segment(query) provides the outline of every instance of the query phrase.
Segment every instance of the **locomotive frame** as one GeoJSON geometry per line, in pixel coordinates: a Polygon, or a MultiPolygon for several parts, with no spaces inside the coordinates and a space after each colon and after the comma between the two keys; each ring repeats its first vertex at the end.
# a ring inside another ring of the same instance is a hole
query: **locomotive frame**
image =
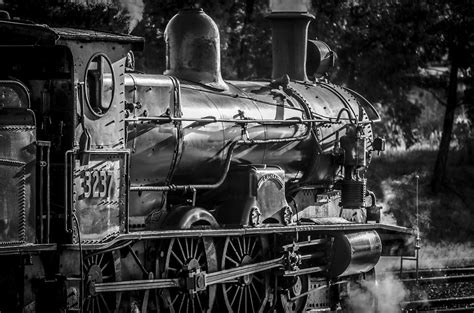
{"type": "Polygon", "coordinates": [[[380,215],[373,192],[367,191],[363,174],[369,164],[371,150],[382,149],[383,140],[373,138],[370,125],[380,118],[370,103],[354,91],[331,84],[321,75],[332,53],[322,42],[307,41],[306,31],[311,15],[304,13],[271,13],[276,46],[292,22],[299,25],[299,33],[291,37],[301,46],[293,53],[274,46],[275,60],[290,60],[285,64],[274,64],[273,81],[225,81],[220,77],[218,29],[210,18],[199,10],[180,11],[167,27],[168,67],[164,75],[139,74],[128,69],[133,58],[129,51],[143,49],[143,38],[99,32],[50,27],[14,20],[0,20],[1,43],[0,120],[0,166],[3,205],[0,244],[0,295],[0,310],[31,312],[117,312],[196,311],[263,312],[273,308],[283,312],[300,312],[313,309],[346,309],[352,286],[365,279],[372,279],[373,269],[381,255],[409,255],[413,236],[412,229],[379,223],[380,215]],[[306,50],[315,49],[322,55],[316,66],[317,77],[312,81],[306,77],[306,50]],[[183,55],[188,47],[199,47],[183,55]],[[179,22],[185,19],[194,29],[179,22]]]}

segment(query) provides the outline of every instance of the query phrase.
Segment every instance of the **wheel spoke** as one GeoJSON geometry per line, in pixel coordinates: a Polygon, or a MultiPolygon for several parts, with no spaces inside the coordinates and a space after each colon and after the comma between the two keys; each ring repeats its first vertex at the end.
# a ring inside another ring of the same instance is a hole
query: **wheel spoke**
{"type": "Polygon", "coordinates": [[[244,287],[244,302],[245,312],[247,312],[247,307],[248,309],[247,302],[248,292],[248,288],[246,287],[244,287]]]}
{"type": "Polygon", "coordinates": [[[234,266],[238,266],[241,264],[239,263],[231,258],[231,257],[226,255],[225,258],[226,259],[230,261],[236,265],[234,266]]]}
{"type": "Polygon", "coordinates": [[[232,242],[232,240],[229,240],[229,243],[234,251],[236,256],[239,258],[239,262],[241,258],[241,256],[237,251],[237,250],[232,242]]]}
{"type": "Polygon", "coordinates": [[[252,255],[253,252],[257,242],[256,238],[253,238],[253,243],[248,253],[250,255],[252,255]]]}
{"type": "Polygon", "coordinates": [[[237,297],[237,296],[240,292],[240,288],[238,286],[232,285],[236,287],[236,290],[233,298],[230,303],[230,304],[232,307],[234,303],[237,297]]]}
{"type": "Polygon", "coordinates": [[[239,248],[241,258],[244,254],[242,247],[241,241],[238,239],[237,240],[238,246],[239,248]]]}
{"type": "Polygon", "coordinates": [[[176,295],[170,303],[170,306],[172,306],[176,301],[179,297],[180,295],[180,293],[177,293],[176,295]]]}
{"type": "Polygon", "coordinates": [[[110,312],[110,310],[105,300],[103,295],[100,294],[99,297],[100,301],[101,299],[103,304],[104,304],[104,309],[105,307],[106,312],[110,312]]]}
{"type": "Polygon", "coordinates": [[[242,311],[240,309],[241,307],[243,295],[243,289],[245,288],[238,288],[242,291],[240,293],[238,307],[237,312],[241,313],[240,312],[242,311]]]}
{"type": "Polygon", "coordinates": [[[253,284],[251,284],[248,289],[248,292],[250,301],[250,305],[251,311],[256,311],[256,307],[255,309],[252,293],[252,288],[253,284]]]}
{"type": "Polygon", "coordinates": [[[199,312],[203,312],[204,310],[204,308],[201,302],[200,296],[202,295],[198,294],[196,298],[197,298],[197,300],[199,307],[199,312]]]}
{"type": "Polygon", "coordinates": [[[181,266],[183,266],[183,261],[180,260],[178,256],[177,256],[173,250],[171,250],[171,255],[178,261],[181,266]]]}
{"type": "Polygon", "coordinates": [[[191,301],[192,296],[189,294],[187,294],[186,297],[186,311],[184,312],[189,313],[190,313],[190,309],[191,301]]]}
{"type": "Polygon", "coordinates": [[[185,259],[191,258],[190,257],[190,251],[188,242],[191,240],[189,238],[185,238],[184,240],[185,244],[185,249],[186,255],[185,259]]]}
{"type": "Polygon", "coordinates": [[[256,302],[258,303],[262,302],[262,299],[259,294],[257,289],[256,288],[256,287],[252,282],[251,286],[251,290],[253,290],[254,291],[258,301],[256,302]]]}
{"type": "Polygon", "coordinates": [[[103,267],[100,267],[103,273],[107,267],[110,263],[110,260],[109,260],[106,262],[105,263],[103,267]]]}
{"type": "Polygon", "coordinates": [[[202,258],[204,258],[204,253],[202,250],[199,255],[198,255],[196,259],[200,265],[204,263],[206,263],[202,261],[202,258]]]}
{"type": "Polygon", "coordinates": [[[181,242],[181,240],[177,239],[176,241],[178,244],[180,250],[183,257],[183,260],[186,260],[187,258],[184,252],[181,242]]]}
{"type": "Polygon", "coordinates": [[[181,300],[178,312],[181,312],[182,307],[185,301],[185,297],[186,298],[184,294],[182,294],[182,300],[181,300]]]}
{"type": "Polygon", "coordinates": [[[225,289],[225,293],[228,293],[231,288],[235,286],[232,284],[230,284],[229,287],[226,288],[227,287],[224,287],[225,289]]]}
{"type": "Polygon", "coordinates": [[[194,256],[197,260],[197,257],[200,245],[198,241],[197,243],[196,241],[195,250],[193,254],[193,258],[194,256]]]}
{"type": "Polygon", "coordinates": [[[89,311],[90,310],[91,302],[92,302],[91,299],[87,299],[86,301],[87,303],[86,310],[89,311]]]}
{"type": "Polygon", "coordinates": [[[104,254],[103,252],[100,256],[100,258],[97,264],[100,265],[102,262],[104,255],[104,254]]]}
{"type": "MultiPolygon", "coordinates": [[[[193,264],[192,260],[197,261],[201,269],[206,272],[209,266],[211,271],[217,270],[207,262],[210,259],[216,260],[214,244],[211,240],[208,247],[203,242],[203,238],[175,238],[170,241],[163,264],[164,274],[163,278],[183,278],[188,275],[188,267],[193,264]]],[[[193,313],[204,312],[212,308],[212,302],[214,299],[215,290],[216,286],[211,286],[203,290],[193,294],[189,293],[187,289],[168,289],[164,296],[164,300],[169,306],[169,311],[177,313],[193,313]],[[212,294],[209,292],[213,289],[212,294]]]]}

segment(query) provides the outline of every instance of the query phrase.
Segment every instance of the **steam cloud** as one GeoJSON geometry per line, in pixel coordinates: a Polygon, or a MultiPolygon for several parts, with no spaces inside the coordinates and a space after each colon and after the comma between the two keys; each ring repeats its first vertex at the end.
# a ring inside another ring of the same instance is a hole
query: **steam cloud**
{"type": "Polygon", "coordinates": [[[349,300],[349,304],[354,313],[363,313],[370,312],[370,306],[375,300],[375,305],[377,309],[376,312],[393,313],[397,313],[401,311],[400,303],[408,297],[409,292],[399,280],[390,275],[386,275],[381,280],[373,281],[363,281],[361,287],[352,291],[349,300]]]}
{"type": "Polygon", "coordinates": [[[131,33],[133,30],[137,25],[143,18],[144,6],[143,0],[120,0],[121,10],[118,15],[125,15],[129,18],[128,25],[128,33],[131,33]]]}

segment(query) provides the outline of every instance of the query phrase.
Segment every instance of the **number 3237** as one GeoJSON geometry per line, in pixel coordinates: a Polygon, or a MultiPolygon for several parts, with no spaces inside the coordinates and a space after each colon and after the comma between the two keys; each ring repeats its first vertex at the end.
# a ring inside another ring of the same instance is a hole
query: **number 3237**
{"type": "Polygon", "coordinates": [[[84,171],[84,172],[81,178],[82,183],[83,197],[86,198],[105,198],[109,197],[113,195],[113,181],[114,173],[113,171],[99,170],[92,171],[84,171]]]}

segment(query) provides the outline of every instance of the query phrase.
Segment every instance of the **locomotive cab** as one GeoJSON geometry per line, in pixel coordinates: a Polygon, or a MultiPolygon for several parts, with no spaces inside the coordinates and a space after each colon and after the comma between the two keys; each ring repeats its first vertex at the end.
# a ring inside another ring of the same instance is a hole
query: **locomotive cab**
{"type": "MultiPolygon", "coordinates": [[[[126,210],[125,195],[125,182],[127,155],[125,148],[125,116],[123,87],[126,56],[131,49],[141,50],[143,39],[131,36],[51,27],[18,21],[1,20],[0,31],[3,39],[0,45],[0,74],[3,79],[24,85],[31,103],[27,106],[31,110],[35,139],[31,141],[32,146],[48,141],[50,146],[48,167],[44,174],[50,183],[46,188],[38,189],[44,209],[44,218],[38,219],[38,225],[44,225],[38,237],[30,242],[66,242],[73,239],[65,230],[73,228],[73,220],[69,212],[75,212],[84,237],[99,238],[117,230],[125,224],[122,220],[126,210]],[[102,223],[111,211],[116,217],[115,222],[102,223]],[[83,207],[95,206],[96,210],[80,211],[83,207]],[[96,166],[108,159],[108,166],[96,166]],[[67,192],[74,192],[77,196],[67,197],[67,192]],[[107,198],[105,206],[97,203],[107,198]]],[[[13,146],[13,150],[22,148],[13,146]]]]}

